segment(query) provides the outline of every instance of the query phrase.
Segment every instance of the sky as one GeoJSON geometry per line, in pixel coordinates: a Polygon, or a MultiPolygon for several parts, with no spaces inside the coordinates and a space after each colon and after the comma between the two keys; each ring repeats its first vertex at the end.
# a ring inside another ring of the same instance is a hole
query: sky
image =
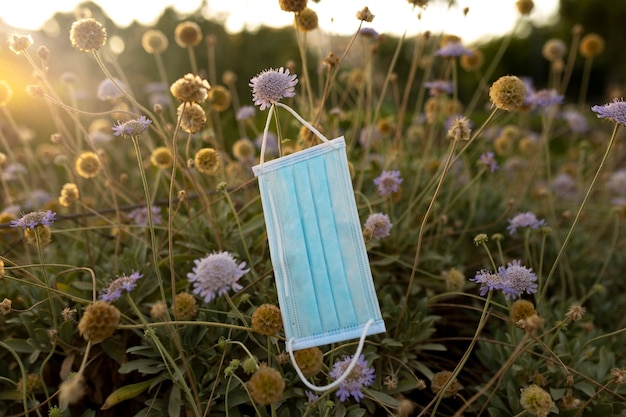
{"type": "MultiPolygon", "coordinates": [[[[321,0],[317,3],[309,0],[309,7],[318,13],[320,27],[332,34],[345,35],[352,34],[358,26],[355,14],[366,5],[375,16],[373,23],[364,23],[364,27],[370,27],[381,33],[399,36],[406,30],[408,36],[429,30],[434,33],[446,33],[460,36],[464,44],[469,44],[504,34],[511,30],[519,16],[515,6],[516,0],[456,0],[457,5],[448,10],[446,2],[435,2],[423,10],[415,8],[404,0],[321,0]],[[465,7],[470,8],[466,16],[462,11],[465,7]]],[[[293,14],[281,10],[277,0],[206,0],[205,17],[221,20],[229,32],[236,32],[246,29],[253,30],[261,25],[276,27],[290,26],[293,21],[293,14]]],[[[148,2],[128,0],[101,0],[95,2],[121,27],[127,26],[134,20],[146,25],[153,23],[160,15],[164,8],[173,5],[176,10],[182,13],[189,13],[201,7],[202,0],[152,0],[148,2]]],[[[13,1],[1,0],[0,5],[0,19],[11,26],[25,30],[38,30],[56,12],[72,12],[81,1],[77,0],[41,0],[13,1]]],[[[534,10],[529,17],[538,25],[549,24],[555,20],[559,0],[536,0],[534,10]]]]}

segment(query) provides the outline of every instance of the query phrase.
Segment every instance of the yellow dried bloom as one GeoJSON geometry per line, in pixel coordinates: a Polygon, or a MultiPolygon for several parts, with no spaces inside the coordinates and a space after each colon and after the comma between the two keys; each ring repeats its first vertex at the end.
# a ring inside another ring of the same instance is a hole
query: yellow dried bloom
{"type": "Polygon", "coordinates": [[[99,156],[95,152],[87,151],[80,154],[77,158],[75,162],[75,168],[78,174],[79,175],[84,178],[92,178],[98,175],[102,168],[102,165],[99,156]]]}
{"type": "Polygon", "coordinates": [[[307,0],[279,0],[279,3],[280,7],[283,11],[292,12],[299,12],[303,10],[304,10],[307,5],[307,0]]]}
{"type": "Polygon", "coordinates": [[[192,21],[186,21],[178,24],[175,29],[175,40],[178,45],[184,48],[197,46],[201,42],[203,38],[202,32],[200,26],[196,23],[192,21]]]}
{"type": "Polygon", "coordinates": [[[207,120],[206,114],[203,108],[198,103],[183,103],[177,108],[178,117],[180,121],[180,126],[182,130],[188,133],[196,133],[203,128],[207,120]]]}
{"type": "Polygon", "coordinates": [[[556,406],[550,394],[538,385],[534,384],[521,389],[520,404],[529,414],[540,416],[546,416],[556,406]]]}
{"type": "Polygon", "coordinates": [[[143,34],[141,42],[144,49],[147,53],[152,54],[161,54],[167,49],[168,45],[168,40],[166,36],[161,30],[152,29],[147,31],[143,34]]]}
{"type": "Polygon", "coordinates": [[[167,317],[167,308],[168,310],[167,304],[161,301],[159,301],[151,306],[150,312],[150,316],[154,319],[159,320],[165,320],[167,317]]]}
{"type": "Polygon", "coordinates": [[[243,163],[251,163],[254,161],[256,154],[256,149],[254,145],[250,139],[246,138],[241,138],[234,143],[232,148],[233,154],[237,160],[243,163]]]}
{"type": "Polygon", "coordinates": [[[610,373],[612,378],[612,382],[615,384],[620,385],[626,383],[626,369],[621,369],[616,367],[611,369],[610,373]]]}
{"type": "Polygon", "coordinates": [[[28,228],[24,229],[24,238],[26,243],[33,246],[37,246],[44,247],[48,245],[51,241],[52,234],[49,226],[45,225],[38,225],[34,228],[28,228]]]}
{"type": "Polygon", "coordinates": [[[521,320],[525,320],[536,313],[535,307],[532,302],[523,299],[519,299],[512,303],[509,314],[511,322],[514,324],[518,323],[521,320]]]}
{"type": "Polygon", "coordinates": [[[99,50],[103,46],[105,45],[107,38],[107,33],[104,26],[93,18],[86,18],[75,21],[70,28],[70,39],[72,46],[82,52],[90,52],[99,50]]]}
{"type": "Polygon", "coordinates": [[[222,77],[222,81],[224,84],[229,86],[233,86],[237,80],[237,76],[235,72],[228,70],[227,70],[223,73],[222,77]]]}
{"type": "Polygon", "coordinates": [[[31,35],[22,35],[17,33],[13,33],[9,35],[8,43],[9,41],[9,47],[16,55],[21,53],[33,44],[33,40],[31,35]]]}
{"type": "Polygon", "coordinates": [[[489,95],[492,102],[498,109],[509,111],[517,110],[523,105],[526,98],[526,88],[522,80],[515,76],[502,76],[497,81],[492,84],[489,91],[489,95]]]}
{"type": "Polygon", "coordinates": [[[173,155],[170,149],[166,147],[156,147],[152,152],[150,158],[151,164],[156,167],[162,169],[166,169],[170,167],[173,163],[173,155]]]}
{"type": "Polygon", "coordinates": [[[247,383],[247,387],[254,402],[260,405],[269,405],[278,401],[282,398],[285,386],[285,382],[281,374],[277,370],[266,365],[261,365],[257,371],[255,372],[247,383]]]}
{"type": "Polygon", "coordinates": [[[449,129],[447,133],[449,137],[455,140],[469,140],[471,132],[471,124],[470,120],[463,116],[457,116],[452,122],[449,129]]]}
{"type": "Polygon", "coordinates": [[[299,350],[294,352],[294,356],[297,364],[301,371],[304,376],[308,378],[312,377],[318,374],[321,370],[323,363],[323,354],[321,350],[317,347],[310,348],[299,350]]]}
{"type": "Polygon", "coordinates": [[[251,317],[251,324],[254,331],[263,335],[274,336],[283,328],[282,318],[280,310],[278,307],[272,304],[261,304],[253,313],[251,317]]]}
{"type": "Polygon", "coordinates": [[[12,90],[10,86],[6,81],[2,80],[0,80],[0,106],[6,106],[10,101],[12,97],[12,90]]]}
{"type": "Polygon", "coordinates": [[[41,380],[38,374],[26,374],[26,385],[24,388],[24,378],[20,378],[17,382],[16,389],[20,394],[20,395],[24,395],[29,396],[33,391],[41,386],[41,380]],[[25,387],[25,392],[24,390],[25,387]]]}
{"type": "Polygon", "coordinates": [[[605,46],[605,42],[603,38],[599,35],[595,33],[589,33],[582,38],[580,42],[579,50],[581,55],[586,58],[591,58],[596,56],[600,54],[604,51],[605,46]]]}
{"type": "Polygon", "coordinates": [[[5,273],[5,266],[4,261],[0,260],[0,279],[2,279],[4,277],[5,273]]]}
{"type": "Polygon", "coordinates": [[[555,38],[553,38],[546,41],[542,49],[542,54],[547,61],[554,62],[561,61],[565,55],[567,51],[567,46],[563,40],[555,38]]]}
{"type": "Polygon", "coordinates": [[[455,268],[452,268],[448,270],[441,273],[445,281],[446,291],[458,291],[462,290],[466,282],[466,278],[463,273],[459,270],[455,268]]]}
{"type": "Polygon", "coordinates": [[[6,315],[10,313],[11,311],[12,304],[12,300],[9,299],[5,297],[0,304],[0,312],[2,315],[6,315]]]}
{"type": "Polygon", "coordinates": [[[374,17],[375,17],[371,12],[368,7],[364,7],[363,9],[357,12],[356,17],[359,20],[367,22],[372,22],[374,17]]]}
{"type": "Polygon", "coordinates": [[[482,66],[484,62],[484,55],[481,50],[475,49],[471,49],[471,55],[461,55],[459,62],[461,67],[466,71],[471,72],[479,70],[482,66]]]}
{"type": "Polygon", "coordinates": [[[567,320],[572,321],[577,321],[581,320],[584,315],[586,311],[586,309],[580,305],[579,304],[575,304],[570,306],[566,314],[565,315],[567,320]]]}
{"type": "Polygon", "coordinates": [[[177,306],[173,310],[174,317],[178,320],[189,320],[193,319],[196,315],[197,311],[197,303],[195,298],[191,293],[182,292],[177,294],[175,298],[175,306],[177,306]]]}
{"type": "Polygon", "coordinates": [[[517,0],[516,5],[518,10],[521,15],[529,15],[533,9],[534,8],[534,4],[533,0],[517,0]]]}
{"type": "MultiPolygon", "coordinates": [[[[431,382],[431,389],[436,395],[442,390],[449,380],[453,373],[449,371],[441,371],[433,375],[431,382]]],[[[462,388],[461,384],[455,379],[446,390],[442,395],[442,398],[447,398],[456,395],[458,391],[462,388]]]]}
{"type": "Polygon", "coordinates": [[[211,109],[220,112],[227,110],[230,107],[232,100],[230,91],[226,88],[222,86],[218,85],[213,87],[209,91],[208,99],[210,103],[211,109]]]}
{"type": "Polygon", "coordinates": [[[208,97],[208,93],[211,88],[210,84],[205,80],[194,74],[188,73],[173,83],[170,88],[171,93],[178,101],[189,103],[203,103],[208,97]]]}
{"type": "Polygon", "coordinates": [[[77,186],[73,183],[65,183],[62,188],[59,199],[59,203],[64,207],[68,207],[74,202],[79,199],[80,194],[77,186]]]}
{"type": "Polygon", "coordinates": [[[93,343],[97,343],[110,337],[116,329],[119,323],[121,315],[119,310],[114,306],[104,301],[99,300],[87,307],[78,325],[78,329],[80,334],[84,339],[93,343]]]}
{"type": "Polygon", "coordinates": [[[318,17],[317,13],[313,10],[308,7],[297,13],[295,18],[296,26],[299,31],[305,32],[312,31],[318,28],[318,17]]]}
{"type": "Polygon", "coordinates": [[[194,159],[195,168],[201,173],[209,175],[213,175],[217,173],[220,166],[220,155],[215,149],[211,148],[203,148],[198,151],[195,156],[194,159]]]}

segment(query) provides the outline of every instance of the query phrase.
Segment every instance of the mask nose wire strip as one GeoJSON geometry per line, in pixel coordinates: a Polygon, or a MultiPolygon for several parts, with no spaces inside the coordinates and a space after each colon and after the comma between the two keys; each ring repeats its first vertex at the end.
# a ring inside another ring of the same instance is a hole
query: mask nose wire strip
{"type": "Polygon", "coordinates": [[[362,332],[357,349],[350,364],[339,378],[331,383],[324,386],[317,386],[310,383],[302,373],[302,372],[298,366],[292,349],[292,344],[295,338],[290,338],[287,343],[287,348],[292,364],[301,380],[309,389],[320,392],[332,389],[340,385],[349,375],[355,367],[363,349],[365,340],[369,327],[374,323],[374,319],[369,319],[365,325],[362,332]]]}

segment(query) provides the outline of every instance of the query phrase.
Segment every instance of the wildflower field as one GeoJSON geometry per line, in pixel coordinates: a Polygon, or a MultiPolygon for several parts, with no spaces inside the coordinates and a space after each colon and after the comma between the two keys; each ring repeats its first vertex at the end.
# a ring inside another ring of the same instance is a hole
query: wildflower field
{"type": "MultiPolygon", "coordinates": [[[[22,68],[25,89],[0,78],[0,416],[348,416],[626,416],[626,224],[626,104],[618,94],[590,103],[587,98],[594,61],[612,40],[576,26],[567,39],[549,39],[539,47],[548,72],[538,82],[524,73],[497,73],[515,29],[489,55],[452,34],[427,32],[391,39],[374,31],[378,9],[355,10],[354,36],[324,44],[312,42],[319,25],[313,1],[280,0],[272,7],[295,16],[289,36],[296,48],[265,45],[237,56],[228,56],[201,16],[169,16],[171,31],[146,26],[121,49],[103,15],[80,7],[68,26],[59,25],[60,49],[49,48],[41,34],[11,32],[1,53],[9,68],[22,68]],[[165,58],[175,49],[180,59],[165,58]],[[409,65],[397,72],[403,57],[409,65]],[[575,78],[574,67],[585,69],[575,78]]],[[[533,19],[533,0],[512,1],[521,26],[533,19]]],[[[416,17],[429,1],[408,0],[416,17]]]]}

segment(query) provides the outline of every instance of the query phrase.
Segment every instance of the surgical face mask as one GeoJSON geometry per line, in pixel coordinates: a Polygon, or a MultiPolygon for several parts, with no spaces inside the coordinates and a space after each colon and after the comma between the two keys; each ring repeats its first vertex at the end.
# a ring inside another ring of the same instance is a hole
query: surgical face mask
{"type": "MultiPolygon", "coordinates": [[[[293,350],[297,350],[360,338],[360,343],[354,358],[358,358],[366,336],[386,332],[374,287],[350,178],[344,138],[340,137],[329,141],[302,119],[291,109],[281,104],[322,139],[324,143],[268,162],[263,162],[264,146],[262,145],[260,164],[252,168],[258,180],[279,301],[287,343],[287,349],[293,360],[293,350]]],[[[301,377],[311,389],[323,390],[331,388],[311,386],[301,377]]],[[[347,368],[345,375],[349,374],[352,368],[347,368]]]]}

